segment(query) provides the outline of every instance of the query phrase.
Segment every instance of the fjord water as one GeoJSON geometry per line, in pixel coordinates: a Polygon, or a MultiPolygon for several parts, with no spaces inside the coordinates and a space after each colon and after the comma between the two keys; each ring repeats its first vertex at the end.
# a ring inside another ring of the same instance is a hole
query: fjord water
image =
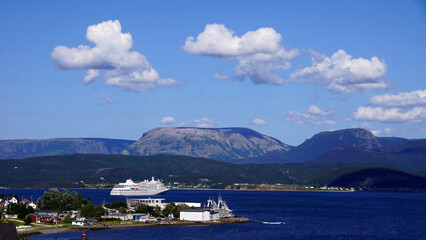
{"type": "MultiPolygon", "coordinates": [[[[251,223],[209,226],[159,227],[118,229],[86,232],[86,237],[91,240],[106,239],[426,239],[426,193],[384,193],[362,192],[275,192],[253,191],[223,191],[171,190],[164,195],[167,202],[175,201],[204,202],[211,196],[217,199],[219,193],[237,216],[249,217],[251,223]],[[283,221],[284,225],[271,225],[263,224],[264,221],[268,222],[283,221]]],[[[96,204],[100,204],[104,201],[125,200],[125,197],[109,196],[109,190],[76,190],[96,204]]],[[[81,238],[81,232],[66,233],[32,236],[30,240],[49,239],[74,239],[81,238]]],[[[36,199],[43,194],[44,190],[0,190],[4,194],[12,192],[24,197],[36,199]]]]}

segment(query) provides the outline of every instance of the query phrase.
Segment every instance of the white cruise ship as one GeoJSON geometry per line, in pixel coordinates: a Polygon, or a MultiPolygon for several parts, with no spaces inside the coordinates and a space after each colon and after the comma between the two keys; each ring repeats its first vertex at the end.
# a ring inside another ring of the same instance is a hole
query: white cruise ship
{"type": "Polygon", "coordinates": [[[124,183],[118,183],[120,184],[114,186],[110,194],[110,195],[127,196],[147,196],[160,194],[165,192],[168,191],[168,190],[161,181],[157,180],[155,180],[153,176],[151,181],[145,180],[141,182],[136,183],[129,179],[124,183]]]}

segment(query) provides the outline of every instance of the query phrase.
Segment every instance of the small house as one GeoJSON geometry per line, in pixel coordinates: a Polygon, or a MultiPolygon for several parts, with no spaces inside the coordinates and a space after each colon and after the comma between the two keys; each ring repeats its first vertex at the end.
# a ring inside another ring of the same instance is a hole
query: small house
{"type": "Polygon", "coordinates": [[[35,214],[30,214],[30,216],[32,220],[32,222],[37,223],[55,223],[53,224],[61,223],[61,219],[57,217],[55,217],[48,215],[44,215],[33,213],[35,214]]]}

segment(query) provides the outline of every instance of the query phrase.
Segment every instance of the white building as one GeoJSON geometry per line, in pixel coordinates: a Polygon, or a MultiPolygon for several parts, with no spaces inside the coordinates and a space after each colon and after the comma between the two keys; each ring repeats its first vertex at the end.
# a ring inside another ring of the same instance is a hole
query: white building
{"type": "Polygon", "coordinates": [[[89,219],[81,218],[77,218],[77,219],[72,221],[72,225],[81,226],[87,226],[94,225],[99,223],[98,220],[89,219]]]}
{"type": "Polygon", "coordinates": [[[38,208],[37,207],[37,206],[34,202],[30,202],[29,204],[28,202],[28,206],[33,208],[34,209],[38,208]]]}
{"type": "Polygon", "coordinates": [[[139,204],[142,204],[147,205],[153,207],[159,206],[162,209],[164,209],[167,204],[164,198],[145,198],[141,199],[131,198],[127,198],[126,200],[128,207],[133,207],[139,204]]]}
{"type": "Polygon", "coordinates": [[[199,208],[201,207],[201,203],[187,202],[175,202],[174,201],[175,205],[179,205],[184,204],[192,208],[199,208]]]}
{"type": "Polygon", "coordinates": [[[181,220],[194,221],[200,221],[202,222],[207,221],[211,221],[212,219],[212,217],[210,211],[206,210],[181,210],[180,213],[180,218],[181,220]]]}
{"type": "MultiPolygon", "coordinates": [[[[127,198],[126,200],[128,208],[129,207],[134,207],[140,204],[148,205],[149,206],[154,207],[158,206],[163,210],[168,203],[166,203],[164,198],[139,198],[141,199],[133,198],[127,198]]],[[[201,203],[187,202],[175,202],[174,201],[175,205],[185,204],[190,207],[194,207],[197,208],[201,207],[201,203]]]]}
{"type": "Polygon", "coordinates": [[[122,220],[122,221],[133,220],[133,215],[128,213],[108,213],[110,214],[106,217],[112,218],[116,218],[122,220]]]}

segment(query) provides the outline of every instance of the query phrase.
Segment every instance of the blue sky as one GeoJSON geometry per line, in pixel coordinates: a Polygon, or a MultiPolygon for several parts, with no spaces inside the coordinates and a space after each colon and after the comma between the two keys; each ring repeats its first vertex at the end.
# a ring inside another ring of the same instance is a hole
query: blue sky
{"type": "Polygon", "coordinates": [[[225,1],[0,1],[0,96],[0,139],[71,137],[99,137],[129,139],[138,139],[144,132],[156,127],[175,126],[228,127],[248,127],[292,145],[297,145],[318,132],[342,128],[363,127],[380,136],[398,136],[410,138],[424,138],[426,134],[426,4],[420,1],[225,1]]]}

